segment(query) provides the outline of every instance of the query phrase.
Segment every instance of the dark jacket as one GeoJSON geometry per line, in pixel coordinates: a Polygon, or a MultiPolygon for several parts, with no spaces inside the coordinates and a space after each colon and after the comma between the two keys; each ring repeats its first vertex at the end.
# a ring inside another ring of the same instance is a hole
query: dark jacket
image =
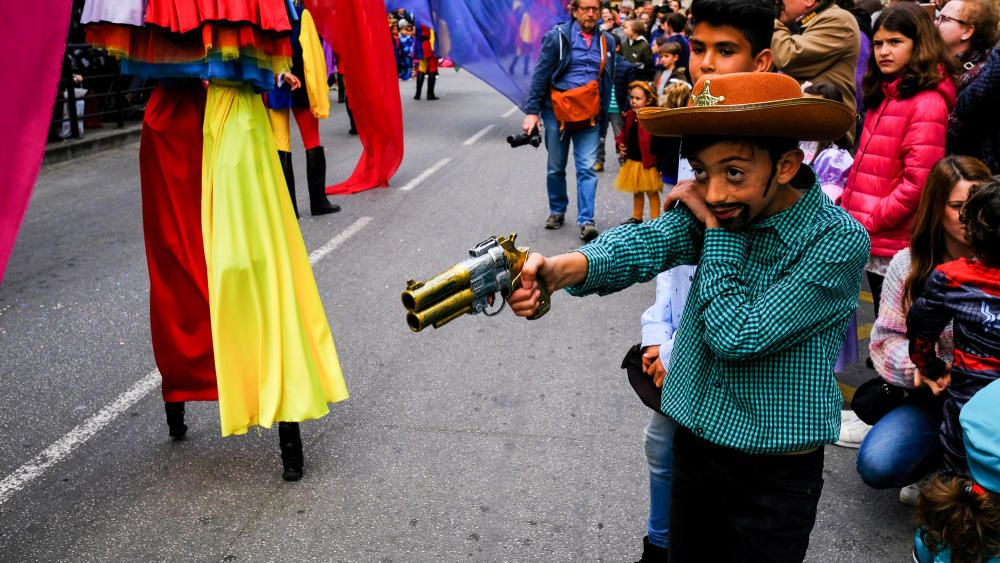
{"type": "MultiPolygon", "coordinates": [[[[532,77],[529,95],[524,109],[528,115],[539,115],[543,107],[551,107],[550,87],[568,69],[572,48],[570,30],[573,20],[555,26],[543,36],[539,58],[532,77]]],[[[610,95],[612,79],[615,75],[615,38],[609,33],[601,31],[605,39],[607,51],[604,73],[600,78],[599,84],[601,105],[600,112],[602,119],[607,113],[607,109],[610,104],[610,95]]],[[[600,38],[595,33],[595,40],[600,38]]],[[[598,27],[595,31],[600,31],[598,27]]]]}
{"type": "Polygon", "coordinates": [[[986,64],[974,81],[961,91],[952,114],[952,121],[959,126],[949,129],[948,152],[973,156],[980,159],[989,167],[993,174],[1000,174],[1000,119],[996,110],[996,101],[1000,99],[1000,49],[994,48],[990,54],[986,64]]]}
{"type": "Polygon", "coordinates": [[[615,96],[621,115],[630,110],[630,101],[629,97],[628,84],[637,79],[635,70],[636,66],[623,58],[621,55],[616,55],[616,68],[614,76],[615,96]]]}
{"type": "Polygon", "coordinates": [[[621,53],[624,58],[637,66],[636,72],[640,80],[650,80],[655,72],[654,59],[649,42],[643,37],[638,37],[631,44],[627,41],[621,45],[621,53]]]}

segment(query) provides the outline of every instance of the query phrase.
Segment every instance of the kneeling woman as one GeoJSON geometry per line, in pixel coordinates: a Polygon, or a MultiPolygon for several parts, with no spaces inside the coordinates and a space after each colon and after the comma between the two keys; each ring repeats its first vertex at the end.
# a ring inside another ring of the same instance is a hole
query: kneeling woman
{"type": "MultiPolygon", "coordinates": [[[[960,220],[960,211],[972,185],[990,179],[990,171],[980,160],[963,156],[951,156],[940,160],[932,169],[922,192],[908,248],[897,253],[888,266],[878,315],[871,334],[870,353],[879,375],[889,384],[912,389],[922,384],[909,357],[909,341],[906,336],[906,316],[910,306],[919,295],[930,273],[942,263],[972,256],[972,249],[965,237],[965,230],[960,220]]],[[[860,446],[857,459],[857,470],[865,483],[876,488],[907,487],[935,469],[940,461],[941,447],[938,434],[941,420],[940,400],[910,401],[894,409],[877,422],[860,446]]],[[[952,332],[949,327],[938,341],[938,356],[950,362],[953,348],[952,332]]],[[[915,502],[918,490],[910,488],[901,493],[901,501],[908,503],[915,502]]]]}

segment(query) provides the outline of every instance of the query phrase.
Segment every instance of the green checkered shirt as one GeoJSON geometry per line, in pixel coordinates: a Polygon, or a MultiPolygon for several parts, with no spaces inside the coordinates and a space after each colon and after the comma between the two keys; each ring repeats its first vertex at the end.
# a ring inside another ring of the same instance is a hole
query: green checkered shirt
{"type": "Polygon", "coordinates": [[[579,250],[588,258],[588,274],[584,283],[566,289],[571,295],[608,294],[649,279],[661,272],[680,264],[699,264],[676,339],[663,389],[661,410],[698,436],[713,443],[753,454],[799,451],[835,441],[839,433],[841,396],[832,371],[844,339],[847,324],[856,306],[863,269],[869,254],[869,238],[864,228],[822,193],[817,183],[790,208],[751,225],[745,232],[706,228],[682,205],[655,220],[610,230],[579,250]]]}

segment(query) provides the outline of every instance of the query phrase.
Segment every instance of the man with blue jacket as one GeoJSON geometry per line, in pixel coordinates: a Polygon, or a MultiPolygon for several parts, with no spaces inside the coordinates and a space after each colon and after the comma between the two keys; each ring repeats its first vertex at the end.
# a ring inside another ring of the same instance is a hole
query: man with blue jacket
{"type": "Polygon", "coordinates": [[[573,147],[577,184],[578,223],[582,239],[588,243],[599,235],[594,223],[594,207],[598,175],[594,170],[600,136],[601,122],[605,118],[610,101],[612,78],[615,74],[615,41],[612,35],[597,28],[600,11],[600,0],[571,0],[573,20],[556,25],[543,36],[539,60],[533,75],[522,128],[528,134],[543,123],[546,147],[548,151],[547,184],[550,213],[545,223],[545,229],[558,229],[563,225],[568,204],[566,170],[571,142],[573,147]],[[585,90],[595,81],[599,93],[588,119],[577,121],[558,119],[553,107],[553,96],[563,98],[585,90]]]}

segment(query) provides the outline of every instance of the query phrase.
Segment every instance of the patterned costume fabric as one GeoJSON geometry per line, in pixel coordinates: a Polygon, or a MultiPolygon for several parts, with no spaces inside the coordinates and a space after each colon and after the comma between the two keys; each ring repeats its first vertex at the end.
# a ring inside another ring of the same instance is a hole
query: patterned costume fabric
{"type": "Polygon", "coordinates": [[[610,230],[579,250],[588,260],[588,274],[584,283],[566,289],[573,295],[608,294],[649,279],[661,272],[682,264],[699,264],[663,388],[662,411],[705,441],[756,455],[804,450],[837,440],[842,399],[832,371],[843,341],[844,332],[856,305],[863,267],[868,258],[869,240],[863,228],[824,196],[816,183],[789,209],[752,224],[745,232],[706,228],[684,207],[676,208],[654,220],[610,230]]]}
{"type": "MultiPolygon", "coordinates": [[[[348,398],[331,333],[277,158],[274,136],[259,91],[273,87],[275,74],[290,68],[289,5],[282,0],[149,0],[144,26],[120,25],[104,17],[87,28],[89,39],[122,59],[122,73],[161,78],[147,107],[140,152],[143,187],[143,215],[151,284],[151,318],[154,352],[164,380],[164,399],[169,402],[219,399],[222,435],[243,434],[251,426],[316,419],[328,413],[328,404],[348,398]],[[200,80],[209,80],[207,92],[200,80]]],[[[110,1],[87,2],[91,14],[111,14],[110,1]]]]}
{"type": "Polygon", "coordinates": [[[923,292],[914,302],[907,315],[908,335],[910,339],[910,356],[917,368],[925,377],[936,380],[945,375],[947,364],[935,354],[935,342],[949,322],[953,322],[954,338],[954,357],[950,368],[951,382],[947,387],[942,428],[942,444],[955,460],[963,460],[965,456],[959,417],[962,408],[975,393],[1000,377],[1000,268],[992,268],[976,260],[961,259],[938,266],[928,279],[923,292]]]}
{"type": "Polygon", "coordinates": [[[280,0],[240,0],[233,2],[206,0],[149,0],[144,9],[145,17],[140,26],[134,23],[135,14],[142,11],[141,0],[88,0],[85,8],[88,42],[107,51],[121,60],[122,73],[142,78],[176,78],[181,77],[249,83],[262,92],[273,87],[274,76],[290,67],[291,49],[288,40],[291,25],[286,5],[280,0]]]}

